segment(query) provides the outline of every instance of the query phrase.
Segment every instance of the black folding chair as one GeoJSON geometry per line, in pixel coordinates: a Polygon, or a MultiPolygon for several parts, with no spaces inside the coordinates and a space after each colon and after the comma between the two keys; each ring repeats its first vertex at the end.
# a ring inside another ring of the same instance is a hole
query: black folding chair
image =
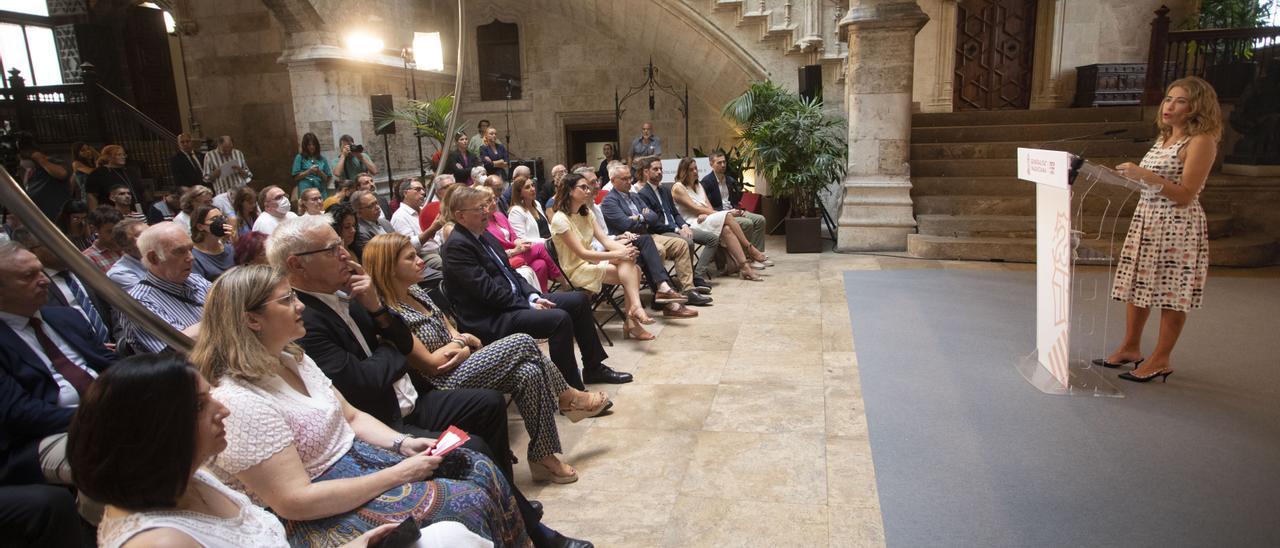
{"type": "MultiPolygon", "coordinates": [[[[619,286],[610,284],[603,284],[600,292],[591,294],[591,308],[593,323],[608,346],[615,346],[603,327],[615,318],[624,316],[616,296],[619,286]],[[596,316],[596,312],[601,305],[607,302],[613,310],[602,322],[596,316]]],[[[564,272],[559,260],[553,241],[549,239],[544,242],[547,250],[557,268],[564,272]]],[[[587,291],[577,287],[571,282],[566,274],[565,279],[570,291],[587,291]]]]}

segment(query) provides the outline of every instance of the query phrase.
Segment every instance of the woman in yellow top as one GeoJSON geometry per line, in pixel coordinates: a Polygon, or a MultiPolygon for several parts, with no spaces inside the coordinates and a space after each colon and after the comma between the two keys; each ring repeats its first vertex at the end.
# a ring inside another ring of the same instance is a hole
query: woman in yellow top
{"type": "Polygon", "coordinates": [[[596,195],[590,184],[579,174],[569,174],[559,182],[554,200],[555,205],[550,228],[562,270],[573,285],[594,293],[599,292],[603,283],[622,285],[627,308],[624,329],[624,337],[650,341],[655,337],[638,324],[651,324],[654,320],[645,313],[639,294],[641,273],[635,261],[640,251],[626,239],[611,240],[598,226],[590,205],[596,195]],[[594,251],[591,246],[593,239],[601,243],[605,251],[594,251]]]}

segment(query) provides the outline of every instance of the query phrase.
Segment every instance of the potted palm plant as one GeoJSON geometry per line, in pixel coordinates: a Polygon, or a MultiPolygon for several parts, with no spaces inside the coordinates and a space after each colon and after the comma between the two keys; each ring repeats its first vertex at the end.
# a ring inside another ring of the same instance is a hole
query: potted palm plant
{"type": "Polygon", "coordinates": [[[827,116],[823,111],[820,100],[804,98],[769,81],[755,83],[744,93],[727,104],[722,113],[737,125],[739,137],[744,145],[743,156],[769,184],[772,194],[790,204],[785,219],[788,253],[819,252],[821,248],[821,197],[831,184],[842,179],[846,169],[847,146],[844,120],[827,116]]]}
{"type": "MultiPolygon", "coordinates": [[[[450,94],[426,101],[410,100],[403,108],[372,113],[375,126],[379,130],[397,121],[407,123],[413,127],[418,135],[426,137],[436,150],[431,157],[432,168],[438,165],[441,154],[447,149],[452,139],[448,139],[445,134],[454,103],[454,96],[450,94]]],[[[454,126],[458,128],[467,127],[468,122],[462,121],[454,126]]]]}

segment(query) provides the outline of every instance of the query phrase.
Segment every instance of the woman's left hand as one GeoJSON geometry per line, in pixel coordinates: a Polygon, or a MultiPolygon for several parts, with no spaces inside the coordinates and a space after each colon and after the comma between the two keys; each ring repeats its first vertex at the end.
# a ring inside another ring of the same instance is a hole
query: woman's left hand
{"type": "Polygon", "coordinates": [[[420,438],[414,437],[405,439],[402,443],[400,449],[400,453],[405,456],[411,456],[428,450],[435,445],[437,439],[427,438],[420,438]]]}
{"type": "Polygon", "coordinates": [[[1116,166],[1115,169],[1119,174],[1127,178],[1142,181],[1148,176],[1154,175],[1152,172],[1131,162],[1124,162],[1116,166]]]}

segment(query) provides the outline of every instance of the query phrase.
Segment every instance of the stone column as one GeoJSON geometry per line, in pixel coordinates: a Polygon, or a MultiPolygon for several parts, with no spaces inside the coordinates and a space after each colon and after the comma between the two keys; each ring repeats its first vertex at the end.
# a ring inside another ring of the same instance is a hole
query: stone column
{"type": "Polygon", "coordinates": [[[907,235],[915,231],[908,160],[911,125],[915,35],[929,19],[914,0],[863,0],[852,7],[839,24],[849,48],[846,76],[846,107],[848,111],[849,168],[843,183],[843,196],[839,218],[838,251],[906,250],[907,235]]]}

